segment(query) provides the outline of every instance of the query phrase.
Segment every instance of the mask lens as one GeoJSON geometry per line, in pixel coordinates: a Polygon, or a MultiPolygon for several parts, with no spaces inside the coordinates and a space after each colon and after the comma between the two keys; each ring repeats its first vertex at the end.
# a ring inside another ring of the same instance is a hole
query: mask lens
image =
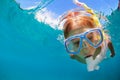
{"type": "Polygon", "coordinates": [[[96,30],[96,31],[91,32],[86,35],[86,37],[87,37],[89,41],[91,41],[94,46],[98,45],[101,41],[102,39],[100,32],[96,30]]]}
{"type": "Polygon", "coordinates": [[[69,52],[77,52],[79,50],[79,46],[80,38],[76,38],[74,39],[69,40],[66,42],[66,46],[69,52]]]}

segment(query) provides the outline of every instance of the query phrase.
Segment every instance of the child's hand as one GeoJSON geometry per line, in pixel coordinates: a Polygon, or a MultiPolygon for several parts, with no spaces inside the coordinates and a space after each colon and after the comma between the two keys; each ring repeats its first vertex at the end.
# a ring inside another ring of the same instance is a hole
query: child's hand
{"type": "Polygon", "coordinates": [[[75,58],[74,54],[70,54],[70,58],[72,59],[76,59],[75,58]]]}
{"type": "Polygon", "coordinates": [[[111,52],[110,57],[114,57],[116,55],[112,53],[111,52]]]}

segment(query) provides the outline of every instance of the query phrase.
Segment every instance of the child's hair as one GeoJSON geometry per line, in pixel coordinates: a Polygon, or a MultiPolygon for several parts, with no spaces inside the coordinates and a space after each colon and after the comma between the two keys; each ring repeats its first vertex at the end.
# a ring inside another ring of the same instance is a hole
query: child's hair
{"type": "MultiPolygon", "coordinates": [[[[95,23],[92,17],[86,15],[78,14],[80,15],[75,16],[77,15],[72,16],[68,15],[69,16],[65,18],[67,18],[63,26],[64,36],[66,38],[68,37],[68,33],[71,31],[72,25],[73,27],[75,23],[76,24],[80,26],[78,27],[82,27],[95,28],[96,27],[95,23]]],[[[71,12],[72,15],[74,12],[71,12]]],[[[69,12],[69,14],[70,14],[70,13],[69,12]]]]}

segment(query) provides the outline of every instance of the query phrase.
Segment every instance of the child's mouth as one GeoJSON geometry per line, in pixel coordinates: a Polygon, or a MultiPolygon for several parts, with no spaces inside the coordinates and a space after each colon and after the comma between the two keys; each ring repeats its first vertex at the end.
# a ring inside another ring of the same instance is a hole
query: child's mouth
{"type": "Polygon", "coordinates": [[[87,48],[82,48],[80,52],[80,53],[87,54],[89,53],[89,49],[87,48]]]}

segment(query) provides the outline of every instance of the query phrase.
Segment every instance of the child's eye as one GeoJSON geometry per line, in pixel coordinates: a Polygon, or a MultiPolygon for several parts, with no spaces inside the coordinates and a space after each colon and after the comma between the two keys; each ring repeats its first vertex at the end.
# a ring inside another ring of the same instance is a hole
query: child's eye
{"type": "Polygon", "coordinates": [[[79,41],[77,41],[73,43],[75,44],[73,45],[77,45],[78,44],[79,46],[79,41]]]}
{"type": "Polygon", "coordinates": [[[75,42],[74,41],[74,46],[77,47],[79,47],[79,41],[75,42]]]}
{"type": "Polygon", "coordinates": [[[93,36],[89,36],[88,39],[91,40],[93,39],[93,36]]]}
{"type": "Polygon", "coordinates": [[[72,41],[74,45],[79,44],[80,39],[78,38],[74,39],[72,41]]]}

